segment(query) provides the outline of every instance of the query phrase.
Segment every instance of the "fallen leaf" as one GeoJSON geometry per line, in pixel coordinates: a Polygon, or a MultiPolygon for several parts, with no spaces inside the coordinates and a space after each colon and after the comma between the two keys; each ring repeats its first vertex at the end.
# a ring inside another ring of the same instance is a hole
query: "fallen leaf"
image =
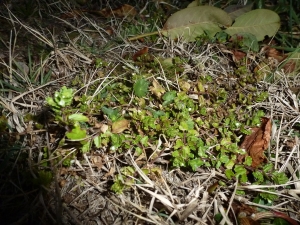
{"type": "Polygon", "coordinates": [[[186,8],[175,13],[169,17],[161,31],[162,35],[168,36],[173,39],[176,39],[182,36],[185,41],[190,42],[195,41],[197,37],[206,34],[212,38],[217,32],[221,31],[220,26],[230,26],[232,23],[231,17],[227,13],[221,9],[211,6],[205,5],[207,6],[198,6],[186,8]]]}
{"type": "Polygon", "coordinates": [[[147,52],[148,54],[148,47],[144,47],[144,48],[136,52],[133,56],[133,61],[137,61],[138,57],[139,57],[146,54],[147,52]]]}
{"type": "Polygon", "coordinates": [[[261,120],[262,122],[260,127],[259,128],[255,128],[251,129],[253,130],[252,134],[246,136],[243,142],[240,147],[246,150],[248,155],[250,155],[252,159],[252,167],[255,168],[265,161],[264,151],[268,148],[271,137],[271,130],[272,128],[271,123],[271,119],[263,117],[261,120]]]}
{"type": "Polygon", "coordinates": [[[280,62],[282,61],[284,56],[283,55],[283,54],[279,52],[279,51],[274,48],[268,47],[270,46],[266,46],[260,51],[263,51],[268,59],[270,57],[274,58],[280,62]]]}
{"type": "Polygon", "coordinates": [[[231,26],[225,30],[226,33],[232,36],[232,35],[243,32],[246,33],[250,33],[256,37],[257,41],[261,41],[264,40],[266,35],[270,37],[274,36],[277,32],[280,26],[280,18],[278,14],[271,10],[265,9],[256,9],[248,12],[242,15],[235,19],[235,23],[231,26]]]}
{"type": "Polygon", "coordinates": [[[91,156],[91,160],[94,165],[97,166],[98,169],[101,169],[103,165],[102,158],[99,156],[91,156]]]}
{"type": "Polygon", "coordinates": [[[161,96],[165,93],[165,89],[159,84],[157,80],[153,80],[152,85],[154,85],[149,88],[153,95],[154,94],[157,98],[161,99],[161,96]]]}
{"type": "Polygon", "coordinates": [[[232,51],[233,55],[232,58],[233,56],[233,61],[236,62],[240,61],[242,59],[246,56],[246,53],[243,52],[238,50],[234,50],[232,51]]]}
{"type": "Polygon", "coordinates": [[[117,121],[112,124],[112,133],[121,133],[125,130],[128,129],[129,121],[125,119],[123,119],[118,121],[117,121]]]}
{"type": "Polygon", "coordinates": [[[300,53],[298,52],[293,52],[285,55],[285,56],[281,62],[283,66],[283,69],[285,73],[295,73],[295,75],[298,75],[300,68],[300,53]]]}
{"type": "Polygon", "coordinates": [[[285,73],[291,73],[295,71],[296,63],[295,61],[289,60],[284,64],[283,69],[285,73]]]}
{"type": "Polygon", "coordinates": [[[297,65],[299,61],[299,53],[284,54],[275,49],[268,46],[266,46],[261,50],[266,53],[265,54],[267,58],[273,58],[277,60],[279,65],[280,63],[285,73],[291,73],[298,69],[299,69],[299,65],[297,65]]]}

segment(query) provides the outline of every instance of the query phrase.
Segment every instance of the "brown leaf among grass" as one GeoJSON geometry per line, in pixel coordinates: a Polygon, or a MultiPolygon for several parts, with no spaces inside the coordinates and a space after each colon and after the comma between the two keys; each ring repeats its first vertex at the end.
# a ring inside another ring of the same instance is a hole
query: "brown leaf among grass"
{"type": "Polygon", "coordinates": [[[246,53],[242,51],[236,50],[232,50],[233,57],[232,55],[233,59],[233,61],[236,62],[238,62],[246,56],[246,53]]]}
{"type": "Polygon", "coordinates": [[[165,92],[165,89],[159,84],[157,80],[153,80],[152,85],[154,85],[150,87],[150,91],[157,97],[158,97],[160,100],[162,96],[165,92]]]}
{"type": "Polygon", "coordinates": [[[125,119],[117,121],[112,124],[112,133],[121,133],[128,128],[129,122],[128,120],[125,119]]]}
{"type": "Polygon", "coordinates": [[[268,148],[271,136],[271,127],[272,129],[271,123],[271,119],[263,117],[261,120],[262,122],[260,127],[259,128],[255,128],[251,129],[253,130],[252,134],[246,136],[243,142],[240,147],[246,150],[248,155],[250,155],[252,159],[252,167],[255,168],[265,161],[264,151],[268,148]]]}
{"type": "Polygon", "coordinates": [[[133,56],[133,60],[136,61],[137,61],[138,57],[139,57],[146,54],[147,52],[148,54],[148,47],[145,47],[135,53],[133,56]]]}
{"type": "Polygon", "coordinates": [[[284,54],[275,49],[268,46],[267,46],[262,49],[265,53],[267,58],[273,58],[277,60],[279,65],[280,63],[285,73],[291,73],[295,71],[297,66],[296,65],[298,61],[299,63],[299,57],[298,53],[284,54]]]}

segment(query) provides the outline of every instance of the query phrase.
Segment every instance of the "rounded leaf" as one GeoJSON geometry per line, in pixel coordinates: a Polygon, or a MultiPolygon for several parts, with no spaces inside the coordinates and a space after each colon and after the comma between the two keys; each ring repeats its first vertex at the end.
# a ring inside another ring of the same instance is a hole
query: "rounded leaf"
{"type": "Polygon", "coordinates": [[[278,30],[280,26],[280,18],[277,13],[274,12],[270,10],[264,9],[257,9],[252,11],[251,11],[240,16],[236,19],[234,24],[230,27],[225,30],[225,32],[232,36],[233,35],[235,34],[244,32],[245,33],[250,33],[256,36],[256,37],[258,41],[262,41],[265,37],[267,35],[270,37],[274,36],[278,30]]]}
{"type": "Polygon", "coordinates": [[[217,32],[221,31],[220,26],[229,26],[232,24],[232,20],[226,12],[221,9],[211,6],[197,6],[195,7],[190,7],[179,11],[173,14],[167,21],[161,31],[163,35],[168,36],[173,39],[181,37],[186,41],[190,42],[195,40],[196,37],[206,33],[209,37],[213,37],[217,32]]]}

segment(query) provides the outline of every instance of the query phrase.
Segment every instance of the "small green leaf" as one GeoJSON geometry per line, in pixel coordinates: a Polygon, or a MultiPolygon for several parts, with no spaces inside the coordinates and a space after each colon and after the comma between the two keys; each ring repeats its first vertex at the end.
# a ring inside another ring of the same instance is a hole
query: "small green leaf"
{"type": "Polygon", "coordinates": [[[236,193],[238,195],[246,195],[246,192],[242,190],[237,190],[236,193]]]}
{"type": "Polygon", "coordinates": [[[90,141],[84,141],[80,143],[82,144],[81,152],[83,153],[86,153],[90,151],[91,143],[90,141]]]}
{"type": "Polygon", "coordinates": [[[207,112],[206,108],[202,107],[200,109],[200,114],[204,116],[208,115],[207,114],[207,112]]]}
{"type": "Polygon", "coordinates": [[[111,190],[118,194],[121,194],[123,191],[127,186],[123,183],[123,179],[122,175],[117,174],[114,180],[114,184],[111,186],[111,190]]]}
{"type": "Polygon", "coordinates": [[[71,120],[79,122],[87,122],[89,121],[88,117],[85,116],[79,113],[77,114],[72,114],[68,116],[69,120],[71,120]]]}
{"type": "Polygon", "coordinates": [[[225,174],[227,178],[231,180],[233,176],[234,177],[235,176],[234,172],[230,169],[226,169],[228,170],[225,170],[225,174]]]}
{"type": "Polygon", "coordinates": [[[236,173],[236,175],[240,175],[248,173],[247,172],[247,171],[243,165],[236,165],[234,169],[234,170],[236,173]]]}
{"type": "Polygon", "coordinates": [[[136,147],[135,150],[137,156],[141,155],[143,153],[143,149],[139,148],[141,147],[136,147]]]}
{"type": "Polygon", "coordinates": [[[181,121],[179,127],[179,129],[185,131],[192,130],[194,127],[194,122],[190,119],[186,121],[181,121]]]}
{"type": "Polygon", "coordinates": [[[235,161],[231,159],[232,160],[230,160],[223,165],[228,169],[232,169],[234,167],[235,163],[235,161]]]}
{"type": "Polygon", "coordinates": [[[99,148],[100,148],[101,144],[101,137],[100,136],[96,136],[93,140],[96,147],[99,148]]]}
{"type": "Polygon", "coordinates": [[[64,86],[60,89],[60,91],[59,92],[55,92],[54,98],[47,97],[46,100],[49,105],[57,109],[67,106],[71,105],[73,98],[74,91],[73,89],[69,89],[64,86]]]}
{"type": "Polygon", "coordinates": [[[86,131],[85,129],[81,129],[79,125],[75,126],[71,131],[72,132],[67,132],[66,135],[70,140],[80,140],[86,138],[87,134],[86,135],[86,131]]]}
{"type": "Polygon", "coordinates": [[[110,139],[111,137],[111,145],[116,149],[120,147],[124,142],[126,139],[125,135],[123,134],[111,134],[110,139]]]}
{"type": "Polygon", "coordinates": [[[188,163],[194,172],[195,171],[196,171],[198,167],[202,166],[204,163],[201,159],[197,158],[199,159],[193,159],[188,162],[188,163]]]}
{"type": "Polygon", "coordinates": [[[133,87],[134,88],[134,92],[137,97],[142,97],[146,96],[146,95],[148,91],[149,82],[146,80],[144,79],[140,79],[136,81],[133,87]]]}
{"type": "Polygon", "coordinates": [[[259,171],[255,171],[252,173],[255,179],[256,179],[256,183],[261,184],[263,181],[264,183],[264,178],[263,174],[259,171]]]}
{"type": "Polygon", "coordinates": [[[104,114],[108,116],[111,121],[114,122],[121,116],[118,110],[110,108],[108,108],[104,106],[101,109],[104,114]]]}
{"type": "Polygon", "coordinates": [[[249,166],[253,165],[252,164],[252,157],[248,156],[247,157],[246,155],[245,160],[243,164],[249,166]]]}
{"type": "Polygon", "coordinates": [[[229,160],[229,156],[226,154],[221,154],[219,158],[219,161],[223,163],[227,163],[229,160]]]}
{"type": "Polygon", "coordinates": [[[51,109],[57,112],[58,112],[60,108],[56,102],[55,102],[53,98],[49,97],[46,97],[46,101],[49,106],[51,106],[51,109]]]}
{"type": "Polygon", "coordinates": [[[141,144],[145,147],[149,146],[148,145],[149,136],[148,138],[148,136],[144,136],[140,141],[141,144]]]}
{"type": "Polygon", "coordinates": [[[178,149],[184,146],[184,144],[181,139],[177,139],[176,142],[175,147],[174,145],[174,149],[178,149]]]}
{"type": "Polygon", "coordinates": [[[128,176],[132,176],[133,175],[135,171],[133,167],[128,166],[126,167],[122,167],[120,170],[122,174],[128,176]]]}
{"type": "Polygon", "coordinates": [[[263,166],[263,171],[266,173],[272,170],[273,169],[273,165],[274,164],[270,163],[263,166]]]}
{"type": "Polygon", "coordinates": [[[241,183],[245,183],[249,180],[248,179],[246,174],[242,174],[240,177],[240,181],[241,183]]]}
{"type": "Polygon", "coordinates": [[[162,99],[164,100],[163,105],[164,106],[165,106],[173,102],[176,96],[176,92],[174,91],[168,91],[170,92],[166,92],[163,96],[162,99]]]}
{"type": "Polygon", "coordinates": [[[269,189],[268,191],[270,192],[274,192],[274,194],[263,192],[262,192],[258,195],[261,195],[259,196],[266,200],[270,202],[272,202],[278,199],[279,197],[274,190],[273,188],[273,190],[269,189]]]}
{"type": "Polygon", "coordinates": [[[220,143],[220,145],[225,146],[231,144],[231,139],[229,138],[223,138],[220,143]]]}
{"type": "Polygon", "coordinates": [[[272,179],[275,183],[276,184],[280,185],[281,184],[286,184],[288,181],[289,180],[285,173],[281,172],[274,172],[272,175],[272,179]]]}

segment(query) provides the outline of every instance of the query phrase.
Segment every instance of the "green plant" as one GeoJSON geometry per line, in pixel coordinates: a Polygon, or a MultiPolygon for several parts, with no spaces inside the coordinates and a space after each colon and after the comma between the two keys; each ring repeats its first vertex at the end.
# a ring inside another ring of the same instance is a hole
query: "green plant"
{"type": "Polygon", "coordinates": [[[139,97],[143,97],[147,94],[149,83],[149,82],[144,79],[140,79],[136,81],[133,87],[135,95],[139,97]]]}
{"type": "MultiPolygon", "coordinates": [[[[255,36],[258,41],[262,41],[267,34],[270,37],[274,36],[280,27],[280,18],[275,12],[265,9],[258,9],[247,12],[235,18],[235,21],[232,25],[232,17],[226,12],[216,7],[205,5],[207,6],[198,6],[186,8],[175,13],[168,19],[160,33],[173,39],[182,38],[187,42],[195,41],[199,36],[204,35],[212,39],[218,32],[221,32],[223,27],[225,27],[224,31],[231,36],[243,33],[243,42],[248,45],[253,49],[257,49],[257,43],[251,37],[255,36]],[[200,15],[202,16],[195,16],[200,15]]],[[[153,33],[142,35],[128,39],[133,40],[149,35],[153,35],[153,33]]]]}

